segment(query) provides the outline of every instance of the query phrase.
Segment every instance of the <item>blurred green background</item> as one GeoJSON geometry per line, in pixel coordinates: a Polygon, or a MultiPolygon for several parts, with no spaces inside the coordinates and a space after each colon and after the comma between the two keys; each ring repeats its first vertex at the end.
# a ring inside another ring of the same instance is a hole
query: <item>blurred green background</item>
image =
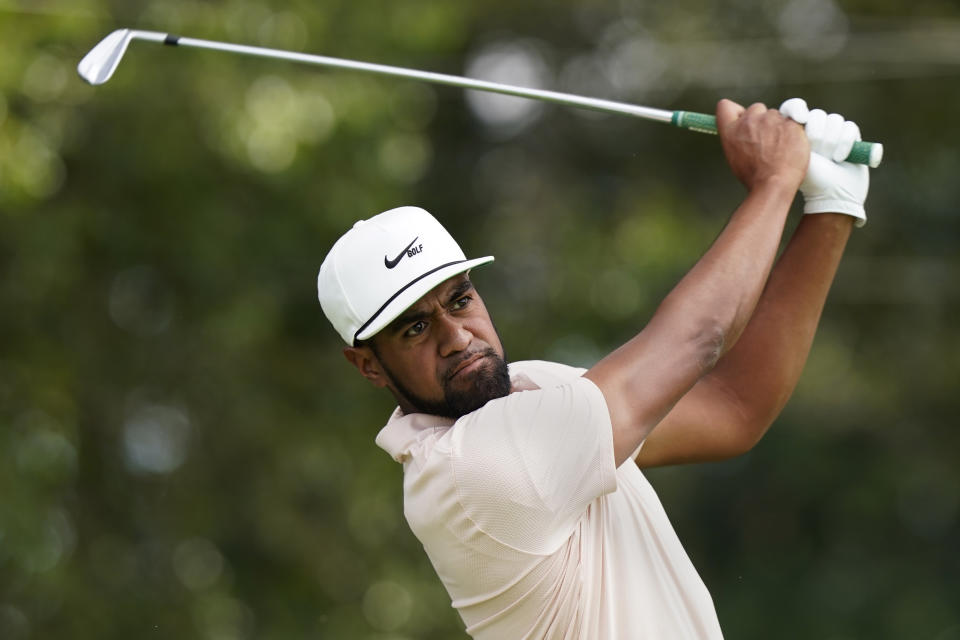
{"type": "Polygon", "coordinates": [[[779,422],[751,454],[725,463],[649,471],[690,555],[710,588],[727,638],[960,639],[960,331],[957,106],[960,101],[960,8],[945,1],[757,0],[459,2],[0,0],[0,638],[431,639],[464,637],[461,623],[401,513],[401,469],[372,440],[393,406],[349,368],[315,298],[315,273],[330,244],[355,220],[400,204],[420,204],[439,216],[471,255],[496,254],[497,262],[474,273],[512,359],[543,358],[587,366],[640,329],[662,297],[708,245],[745,192],[727,171],[716,139],[656,124],[397,80],[134,42],[112,81],[95,90],[78,79],[74,68],[83,54],[114,28],[133,27],[470,75],[670,108],[711,112],[719,97],[776,105],[795,95],[858,120],[866,138],[886,143],[886,162],[872,174],[868,225],[851,240],[802,382],[779,422]]]}

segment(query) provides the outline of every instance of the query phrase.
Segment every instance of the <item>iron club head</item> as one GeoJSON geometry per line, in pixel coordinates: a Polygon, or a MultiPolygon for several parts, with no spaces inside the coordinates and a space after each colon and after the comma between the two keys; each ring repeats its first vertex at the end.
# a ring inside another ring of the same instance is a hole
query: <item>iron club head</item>
{"type": "Polygon", "coordinates": [[[127,48],[132,36],[131,29],[120,29],[112,32],[102,40],[85,55],[79,63],[77,69],[80,76],[91,85],[99,85],[105,83],[112,76],[127,48]]]}

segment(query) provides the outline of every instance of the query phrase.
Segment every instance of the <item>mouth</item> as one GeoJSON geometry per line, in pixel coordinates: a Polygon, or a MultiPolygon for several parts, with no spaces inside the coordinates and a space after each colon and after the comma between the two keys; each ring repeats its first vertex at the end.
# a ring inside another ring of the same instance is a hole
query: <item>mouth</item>
{"type": "Polygon", "coordinates": [[[471,372],[479,366],[480,361],[487,357],[487,354],[481,352],[467,358],[454,367],[453,371],[448,376],[448,380],[451,380],[462,374],[471,372]]]}

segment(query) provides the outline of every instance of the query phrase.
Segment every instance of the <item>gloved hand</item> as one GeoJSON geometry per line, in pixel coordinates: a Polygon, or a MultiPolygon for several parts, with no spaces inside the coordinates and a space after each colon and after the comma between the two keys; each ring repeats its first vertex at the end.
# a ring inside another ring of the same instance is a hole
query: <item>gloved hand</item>
{"type": "Polygon", "coordinates": [[[845,120],[840,114],[827,114],[821,109],[810,110],[802,98],[792,98],[783,103],[779,110],[782,114],[805,126],[805,131],[811,146],[811,156],[806,176],[799,188],[804,198],[804,214],[834,212],[854,216],[856,227],[862,227],[866,221],[864,205],[869,186],[869,169],[864,165],[843,162],[851,150],[854,142],[861,139],[859,128],[854,122],[845,120]]]}

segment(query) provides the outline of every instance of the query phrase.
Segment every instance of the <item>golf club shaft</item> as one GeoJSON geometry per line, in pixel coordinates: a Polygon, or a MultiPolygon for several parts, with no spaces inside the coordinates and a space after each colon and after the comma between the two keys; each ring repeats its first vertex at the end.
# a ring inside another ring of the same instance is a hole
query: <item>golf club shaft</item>
{"type": "Polygon", "coordinates": [[[623,114],[669,123],[673,115],[671,111],[545,90],[521,87],[464,77],[365,62],[244,45],[239,45],[185,37],[170,36],[164,44],[226,51],[261,57],[269,57],[324,66],[418,80],[430,83],[503,94],[607,112],[623,114]]]}
{"type": "MultiPolygon", "coordinates": [[[[694,112],[666,110],[546,90],[522,87],[464,77],[297,52],[178,36],[158,32],[134,30],[123,30],[123,46],[106,53],[104,59],[110,64],[92,65],[103,75],[95,80],[86,62],[97,57],[97,50],[120,32],[114,32],[88,54],[78,67],[81,77],[95,85],[106,81],[119,61],[129,40],[138,39],[162,43],[166,45],[208,49],[317,65],[418,80],[426,82],[537,100],[609,113],[621,114],[668,123],[693,131],[717,134],[715,116],[694,112]],[[109,71],[103,72],[103,67],[109,67],[109,71]]],[[[882,157],[882,144],[857,141],[847,159],[850,162],[878,166],[882,157]]]]}

